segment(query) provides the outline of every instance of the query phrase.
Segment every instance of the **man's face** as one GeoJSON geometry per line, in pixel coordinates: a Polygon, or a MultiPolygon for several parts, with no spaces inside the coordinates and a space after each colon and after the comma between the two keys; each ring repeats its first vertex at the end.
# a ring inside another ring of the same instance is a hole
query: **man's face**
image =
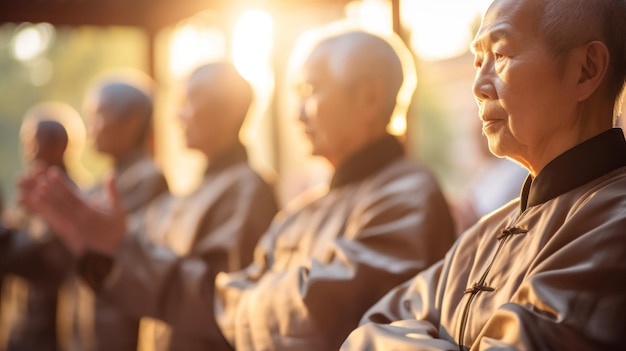
{"type": "Polygon", "coordinates": [[[565,68],[559,66],[566,63],[552,56],[541,34],[536,31],[537,1],[531,0],[496,0],[486,14],[473,46],[475,57],[476,74],[473,89],[479,108],[479,113],[483,123],[483,133],[487,136],[491,151],[498,156],[507,156],[520,162],[528,167],[544,153],[556,148],[560,142],[558,133],[571,127],[572,103],[568,104],[568,97],[576,96],[572,88],[576,84],[569,84],[565,68]]]}
{"type": "Polygon", "coordinates": [[[178,112],[178,116],[184,132],[186,144],[188,148],[208,151],[212,150],[212,144],[221,137],[219,134],[223,129],[220,124],[223,116],[222,106],[217,89],[214,85],[202,84],[200,77],[196,78],[192,77],[186,85],[178,112]]]}
{"type": "Polygon", "coordinates": [[[326,158],[331,161],[344,159],[346,151],[350,149],[346,147],[358,131],[358,120],[355,112],[353,95],[349,84],[343,82],[332,76],[324,64],[318,59],[307,62],[303,68],[302,82],[299,87],[300,99],[300,120],[304,126],[305,132],[312,145],[312,153],[326,158]]]}
{"type": "Polygon", "coordinates": [[[100,95],[95,97],[86,109],[87,118],[89,122],[89,132],[97,150],[102,153],[114,155],[118,154],[121,149],[123,143],[124,128],[124,124],[122,120],[117,114],[112,101],[105,96],[100,95]]]}

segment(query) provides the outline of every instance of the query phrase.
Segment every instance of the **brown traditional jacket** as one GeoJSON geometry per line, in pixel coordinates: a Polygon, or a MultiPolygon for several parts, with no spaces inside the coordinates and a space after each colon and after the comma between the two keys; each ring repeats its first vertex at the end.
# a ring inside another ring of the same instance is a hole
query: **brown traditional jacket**
{"type": "MultiPolygon", "coordinates": [[[[254,248],[260,237],[268,227],[277,211],[273,189],[248,165],[246,149],[238,143],[219,156],[212,159],[201,185],[190,195],[178,198],[170,197],[154,204],[148,211],[142,232],[149,236],[151,240],[170,249],[176,256],[205,262],[215,272],[223,271],[227,272],[240,270],[247,266],[252,260],[254,248]]],[[[147,320],[142,323],[142,338],[141,342],[143,350],[174,350],[197,351],[211,350],[214,346],[214,341],[202,334],[197,335],[175,324],[169,327],[147,320]]],[[[131,294],[138,299],[142,299],[141,295],[131,294]]]]}
{"type": "Polygon", "coordinates": [[[623,350],[626,343],[626,259],[626,143],[621,129],[613,129],[580,144],[553,160],[534,179],[528,178],[522,190],[521,197],[481,220],[461,237],[443,260],[391,292],[367,313],[360,328],[353,332],[343,346],[342,350],[513,350],[623,350]]]}
{"type": "Polygon", "coordinates": [[[256,250],[254,263],[241,272],[218,275],[216,282],[216,317],[223,334],[236,350],[336,350],[367,308],[390,289],[440,259],[454,240],[453,225],[447,205],[433,176],[423,167],[404,157],[402,147],[395,138],[388,136],[363,149],[338,168],[327,191],[314,194],[304,201],[296,204],[278,216],[256,250]]]}

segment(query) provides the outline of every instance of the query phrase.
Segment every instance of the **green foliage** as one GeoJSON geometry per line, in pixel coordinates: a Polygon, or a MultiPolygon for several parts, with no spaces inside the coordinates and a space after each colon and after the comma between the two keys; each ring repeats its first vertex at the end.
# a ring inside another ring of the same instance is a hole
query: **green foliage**
{"type": "MultiPolygon", "coordinates": [[[[90,85],[96,77],[109,70],[126,67],[146,70],[148,37],[138,29],[123,27],[57,27],[50,45],[41,55],[30,60],[20,61],[14,57],[12,41],[23,26],[12,24],[2,24],[0,28],[0,92],[0,176],[0,186],[5,197],[5,203],[14,196],[14,180],[23,169],[19,148],[19,129],[22,117],[27,110],[36,103],[44,101],[59,101],[67,103],[80,111],[83,99],[90,85]],[[42,82],[41,76],[50,68],[52,69],[49,79],[42,82]]],[[[94,155],[93,150],[86,150],[81,157],[86,168],[97,178],[102,172],[104,161],[94,155]]]]}

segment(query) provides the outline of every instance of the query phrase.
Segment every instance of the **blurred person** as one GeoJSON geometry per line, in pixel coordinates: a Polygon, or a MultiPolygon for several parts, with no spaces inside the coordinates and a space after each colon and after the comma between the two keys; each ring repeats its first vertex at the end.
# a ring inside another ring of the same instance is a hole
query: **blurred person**
{"type": "MultiPolygon", "coordinates": [[[[154,162],[147,150],[147,143],[152,133],[153,102],[149,89],[138,82],[115,77],[106,78],[95,84],[85,99],[84,111],[88,124],[89,136],[98,152],[110,158],[113,166],[110,176],[116,178],[116,190],[120,197],[120,205],[126,213],[125,220],[129,228],[138,229],[149,205],[159,196],[168,192],[168,186],[165,178],[154,162]]],[[[69,320],[62,324],[67,328],[62,332],[66,335],[72,335],[70,349],[97,350],[135,351],[137,347],[139,326],[139,319],[128,315],[105,297],[98,294],[93,295],[89,288],[78,280],[66,295],[65,304],[74,310],[74,316],[68,315],[69,320]]],[[[105,207],[107,199],[105,195],[106,182],[102,181],[86,192],[86,197],[105,207]]],[[[73,245],[74,254],[81,258],[79,272],[89,266],[95,256],[81,248],[81,245],[73,245]]]]}
{"type": "MultiPolygon", "coordinates": [[[[157,167],[148,151],[147,143],[152,134],[153,102],[149,90],[137,83],[115,78],[109,80],[105,79],[94,87],[93,91],[87,96],[84,109],[89,126],[89,133],[96,150],[100,153],[107,156],[112,160],[113,168],[111,176],[116,179],[116,185],[131,227],[136,228],[141,224],[142,217],[152,200],[168,191],[166,179],[157,167]]],[[[105,185],[102,181],[88,192],[88,197],[97,199],[106,200],[105,185]]]]}
{"type": "MultiPolygon", "coordinates": [[[[100,276],[103,292],[137,314],[156,316],[191,333],[210,334],[215,341],[214,350],[331,350],[337,348],[368,307],[392,287],[402,282],[440,258],[454,240],[454,226],[445,200],[436,181],[430,172],[405,156],[402,142],[385,132],[404,78],[401,61],[395,49],[384,39],[364,32],[352,31],[326,38],[315,47],[302,67],[300,120],[311,143],[313,154],[326,158],[336,170],[328,188],[313,190],[278,214],[256,248],[253,263],[239,273],[221,273],[213,280],[213,267],[170,254],[152,255],[138,242],[129,239],[118,207],[102,211],[83,201],[60,182],[54,172],[43,175],[37,188],[25,195],[31,206],[55,224],[64,241],[82,241],[87,246],[115,258],[111,271],[100,276]],[[76,211],[92,225],[71,220],[76,211]],[[135,265],[145,269],[123,269],[131,258],[135,265]],[[129,292],[144,297],[141,301],[127,299],[129,292]],[[98,223],[112,223],[106,229],[98,223]]],[[[113,190],[110,197],[118,199],[113,190]]]]}
{"type": "Polygon", "coordinates": [[[366,314],[360,327],[350,335],[341,350],[622,350],[626,342],[626,284],[625,236],[626,220],[626,142],[621,128],[613,128],[626,78],[626,2],[611,0],[496,0],[489,6],[473,44],[477,72],[473,87],[490,150],[496,155],[508,157],[523,165],[530,173],[522,189],[521,197],[489,215],[462,235],[443,260],[389,293],[366,314]]]}
{"type": "MultiPolygon", "coordinates": [[[[58,350],[57,333],[57,302],[59,286],[74,264],[72,255],[55,236],[51,234],[45,222],[22,208],[17,207],[9,210],[3,219],[4,225],[14,230],[5,240],[4,269],[10,273],[3,281],[2,310],[3,350],[58,350]]],[[[71,106],[58,102],[48,102],[35,105],[26,113],[20,129],[20,139],[23,158],[29,168],[36,164],[43,169],[57,167],[67,182],[72,182],[67,170],[66,155],[70,140],[83,137],[83,135],[68,135],[68,129],[82,123],[77,112],[71,106]]],[[[78,139],[73,143],[81,143],[78,139]]]]}
{"type": "MultiPolygon", "coordinates": [[[[187,147],[198,150],[208,159],[209,164],[202,182],[194,192],[184,197],[163,199],[149,209],[145,220],[146,224],[142,231],[154,241],[170,249],[171,253],[190,261],[198,261],[212,268],[213,272],[242,270],[252,261],[254,248],[260,237],[267,229],[277,211],[277,206],[272,188],[249,166],[246,149],[239,139],[239,132],[253,100],[253,91],[251,86],[237,71],[233,64],[226,62],[214,62],[198,67],[189,77],[185,85],[182,103],[179,110],[179,118],[184,130],[187,147]]],[[[172,350],[210,350],[213,346],[211,339],[203,335],[196,335],[175,324],[171,324],[171,332],[158,324],[146,322],[142,326],[141,349],[172,350]],[[155,336],[150,340],[150,329],[155,336]]],[[[133,262],[134,253],[129,252],[127,256],[118,256],[120,269],[140,269],[132,267],[143,262],[133,262]]],[[[128,301],[143,299],[142,292],[129,290],[127,294],[128,301]]],[[[159,271],[152,265],[146,269],[153,269],[156,276],[166,276],[167,271],[159,271]]]]}

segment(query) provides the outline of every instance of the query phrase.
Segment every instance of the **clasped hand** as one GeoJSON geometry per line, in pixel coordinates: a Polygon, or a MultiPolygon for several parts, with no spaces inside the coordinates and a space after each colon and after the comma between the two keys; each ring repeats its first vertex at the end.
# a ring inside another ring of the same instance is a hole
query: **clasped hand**
{"type": "Polygon", "coordinates": [[[77,188],[64,174],[61,170],[55,167],[46,167],[38,163],[18,180],[19,198],[20,204],[29,210],[40,216],[73,254],[79,256],[87,250],[93,251],[110,256],[114,255],[126,235],[126,216],[121,204],[120,198],[115,186],[115,178],[109,177],[105,183],[105,187],[108,197],[107,203],[98,203],[84,198],[77,188]]]}

